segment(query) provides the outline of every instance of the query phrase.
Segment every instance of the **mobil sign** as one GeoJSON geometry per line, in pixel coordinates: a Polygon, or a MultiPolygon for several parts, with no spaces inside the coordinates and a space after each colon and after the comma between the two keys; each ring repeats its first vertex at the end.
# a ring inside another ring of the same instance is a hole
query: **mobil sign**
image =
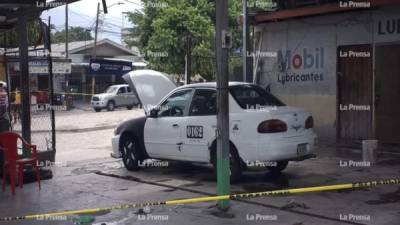
{"type": "Polygon", "coordinates": [[[323,81],[323,74],[321,71],[324,66],[324,48],[319,47],[317,48],[304,48],[299,51],[285,50],[286,51],[280,50],[278,52],[278,63],[280,71],[277,78],[278,82],[284,85],[287,83],[295,83],[314,82],[323,81]]]}

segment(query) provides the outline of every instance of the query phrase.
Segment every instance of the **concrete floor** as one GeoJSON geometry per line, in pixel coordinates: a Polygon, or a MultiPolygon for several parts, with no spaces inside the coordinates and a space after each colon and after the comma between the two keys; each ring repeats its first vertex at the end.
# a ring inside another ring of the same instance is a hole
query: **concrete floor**
{"type": "MultiPolygon", "coordinates": [[[[25,184],[23,189],[18,189],[15,197],[11,196],[10,190],[0,194],[0,217],[16,216],[66,210],[106,207],[122,204],[188,198],[215,194],[216,184],[210,167],[183,163],[169,163],[167,167],[151,167],[135,172],[126,171],[120,160],[109,158],[111,130],[107,127],[101,128],[93,117],[100,117],[112,124],[139,112],[122,110],[110,113],[106,112],[98,114],[91,112],[83,112],[77,115],[77,120],[86,122],[68,132],[68,128],[58,134],[58,146],[57,164],[51,167],[54,175],[54,179],[42,181],[42,188],[40,192],[35,183],[25,184]],[[90,126],[99,128],[91,131],[78,130],[90,126]]],[[[302,225],[364,224],[373,225],[398,225],[400,220],[400,186],[380,186],[376,188],[352,191],[340,191],[269,197],[262,197],[233,202],[227,215],[215,214],[215,202],[171,206],[151,207],[150,211],[137,209],[118,210],[94,215],[95,221],[89,224],[101,225],[150,224],[169,224],[173,225],[188,224],[267,224],[302,225]]],[[[242,182],[231,186],[232,193],[254,192],[267,190],[335,184],[399,177],[400,159],[399,154],[381,154],[378,165],[367,167],[347,167],[342,165],[350,160],[359,161],[361,154],[359,150],[344,146],[338,147],[333,143],[322,142],[317,152],[318,158],[300,162],[294,162],[280,175],[273,175],[259,168],[253,168],[243,174],[242,182]]],[[[57,217],[52,220],[4,222],[0,223],[9,225],[16,224],[73,224],[72,218],[57,217]]],[[[64,119],[71,115],[65,114],[64,119]]],[[[68,122],[63,123],[68,127],[68,122]]]]}
{"type": "MultiPolygon", "coordinates": [[[[53,167],[54,179],[42,181],[43,188],[40,192],[35,183],[26,184],[23,189],[18,189],[16,196],[12,197],[9,191],[0,194],[0,217],[42,213],[55,211],[105,207],[121,204],[187,198],[214,194],[216,189],[211,167],[181,163],[170,163],[168,167],[145,168],[137,172],[129,172],[124,169],[120,161],[110,158],[76,162],[66,165],[53,167]]],[[[396,225],[400,219],[400,186],[381,186],[373,189],[352,191],[341,191],[284,196],[256,198],[232,202],[231,213],[233,218],[212,214],[215,202],[173,206],[152,207],[149,216],[139,216],[138,209],[119,210],[95,215],[95,224],[119,225],[126,224],[256,224],[262,223],[302,225],[339,224],[361,224],[396,225]],[[346,215],[351,221],[344,221],[346,215]]],[[[231,187],[232,193],[252,192],[288,188],[333,184],[389,178],[398,176],[400,158],[381,156],[381,164],[368,168],[340,167],[340,161],[349,160],[359,160],[355,158],[335,157],[331,148],[319,149],[318,158],[302,162],[292,163],[282,175],[275,176],[257,168],[245,173],[241,182],[231,187]]],[[[2,224],[73,224],[72,221],[30,221],[8,222],[2,224]]]]}

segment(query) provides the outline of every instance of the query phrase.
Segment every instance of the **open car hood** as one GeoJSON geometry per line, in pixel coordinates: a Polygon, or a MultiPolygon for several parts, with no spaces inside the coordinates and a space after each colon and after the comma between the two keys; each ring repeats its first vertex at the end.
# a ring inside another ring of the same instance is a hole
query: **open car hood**
{"type": "Polygon", "coordinates": [[[177,87],[171,78],[166,74],[157,71],[151,70],[136,70],[128,73],[123,76],[123,79],[129,84],[132,89],[136,94],[142,106],[146,112],[152,108],[160,102],[162,98],[170,92],[177,87]]]}

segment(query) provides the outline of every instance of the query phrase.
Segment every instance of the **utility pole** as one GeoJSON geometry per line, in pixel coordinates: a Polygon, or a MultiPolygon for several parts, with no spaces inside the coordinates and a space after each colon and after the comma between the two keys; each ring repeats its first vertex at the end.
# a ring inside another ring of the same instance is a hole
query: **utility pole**
{"type": "MultiPolygon", "coordinates": [[[[22,101],[22,123],[21,127],[22,133],[22,137],[29,143],[31,143],[31,122],[30,99],[30,84],[29,69],[28,58],[27,23],[27,15],[21,15],[18,20],[18,25],[17,29],[18,33],[19,48],[20,68],[21,81],[22,101]]],[[[23,156],[29,156],[28,152],[24,147],[23,152],[23,156]]]]}
{"type": "Polygon", "coordinates": [[[242,45],[243,57],[243,82],[246,82],[247,80],[247,0],[243,0],[243,4],[242,8],[243,12],[243,22],[242,20],[243,26],[243,41],[242,45]]]}
{"type": "MultiPolygon", "coordinates": [[[[94,59],[96,59],[97,55],[97,49],[96,51],[97,46],[98,30],[99,17],[100,11],[100,3],[98,3],[97,8],[96,20],[95,31],[94,45],[93,54],[94,59]]],[[[95,87],[96,83],[95,76],[96,75],[92,74],[92,95],[96,94],[95,93],[95,87]]]]}
{"type": "Polygon", "coordinates": [[[191,82],[191,77],[192,73],[191,68],[191,57],[192,39],[191,34],[188,34],[186,40],[187,47],[186,54],[186,79],[186,84],[190,84],[191,82]]]}
{"type": "MultiPolygon", "coordinates": [[[[65,57],[68,61],[69,54],[68,52],[69,50],[69,37],[68,30],[69,32],[68,21],[68,4],[66,1],[65,8],[65,36],[66,34],[65,41],[65,57]]],[[[65,74],[65,89],[68,90],[69,82],[68,74],[65,74]]]]}
{"type": "MultiPolygon", "coordinates": [[[[44,40],[48,40],[47,44],[45,42],[45,46],[47,45],[47,49],[49,53],[48,56],[48,71],[49,75],[50,91],[50,97],[51,95],[50,102],[51,106],[54,106],[54,81],[53,76],[54,78],[53,69],[52,55],[51,42],[51,19],[49,16],[48,20],[48,24],[49,24],[47,28],[48,29],[47,33],[48,37],[44,40]]],[[[56,130],[55,123],[55,112],[53,108],[51,110],[51,116],[52,136],[52,149],[54,152],[54,156],[53,160],[55,160],[56,146],[56,137],[55,128],[56,130]]]]}
{"type": "MultiPolygon", "coordinates": [[[[228,81],[229,69],[228,65],[229,53],[229,48],[231,44],[231,39],[228,30],[228,0],[216,0],[216,44],[217,72],[217,105],[218,103],[217,112],[217,128],[216,132],[217,142],[217,195],[230,195],[230,162],[229,123],[228,81]]],[[[218,201],[219,210],[227,210],[229,207],[229,200],[218,201]]]]}

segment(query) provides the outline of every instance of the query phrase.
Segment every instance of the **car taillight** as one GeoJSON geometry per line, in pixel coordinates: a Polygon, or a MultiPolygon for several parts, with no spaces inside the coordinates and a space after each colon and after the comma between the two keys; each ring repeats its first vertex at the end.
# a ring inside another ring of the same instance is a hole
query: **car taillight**
{"type": "Polygon", "coordinates": [[[258,129],[257,129],[259,133],[272,133],[285,132],[287,131],[287,127],[286,123],[280,120],[274,119],[270,120],[264,121],[263,122],[259,124],[258,129]]]}
{"type": "Polygon", "coordinates": [[[305,127],[306,129],[310,129],[314,127],[314,123],[313,118],[314,117],[310,116],[306,119],[305,123],[305,127]]]}

